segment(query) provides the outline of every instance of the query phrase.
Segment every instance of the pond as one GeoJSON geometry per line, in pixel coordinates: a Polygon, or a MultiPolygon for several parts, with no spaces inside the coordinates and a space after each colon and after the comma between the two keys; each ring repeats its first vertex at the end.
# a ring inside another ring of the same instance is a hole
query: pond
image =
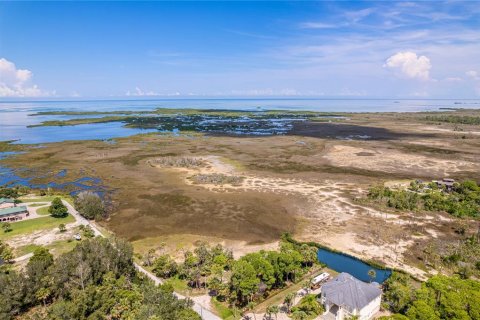
{"type": "Polygon", "coordinates": [[[358,279],[366,282],[370,282],[372,280],[367,273],[372,269],[376,272],[376,276],[373,280],[374,282],[382,283],[389,278],[392,272],[391,270],[385,270],[373,267],[359,260],[341,253],[332,252],[324,249],[319,248],[317,255],[319,261],[325,264],[330,268],[338,272],[345,272],[350,274],[358,279]]]}

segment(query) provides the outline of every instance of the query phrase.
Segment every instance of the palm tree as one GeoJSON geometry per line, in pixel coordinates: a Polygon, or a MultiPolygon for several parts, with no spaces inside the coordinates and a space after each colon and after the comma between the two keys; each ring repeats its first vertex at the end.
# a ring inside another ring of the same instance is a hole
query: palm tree
{"type": "Polygon", "coordinates": [[[309,293],[311,284],[311,281],[307,280],[303,282],[302,286],[306,293],[307,294],[309,293]]]}
{"type": "Polygon", "coordinates": [[[269,319],[271,318],[271,314],[274,314],[275,315],[275,319],[277,319],[277,314],[278,314],[280,310],[278,306],[279,305],[272,305],[267,308],[267,313],[269,317],[269,319]]]}
{"type": "Polygon", "coordinates": [[[370,282],[372,282],[376,277],[376,271],[374,269],[370,269],[368,272],[368,274],[370,278],[370,282]]]}
{"type": "Polygon", "coordinates": [[[307,319],[308,315],[303,311],[299,310],[296,310],[296,311],[292,313],[292,319],[297,320],[303,320],[307,319]]]}
{"type": "Polygon", "coordinates": [[[247,309],[249,309],[252,313],[255,320],[256,320],[256,317],[254,309],[255,305],[255,303],[254,302],[250,302],[249,304],[248,302],[247,309]]]}
{"type": "Polygon", "coordinates": [[[290,293],[285,296],[284,303],[286,305],[287,309],[287,313],[290,313],[290,308],[292,307],[296,294],[297,293],[294,292],[290,293]]]}

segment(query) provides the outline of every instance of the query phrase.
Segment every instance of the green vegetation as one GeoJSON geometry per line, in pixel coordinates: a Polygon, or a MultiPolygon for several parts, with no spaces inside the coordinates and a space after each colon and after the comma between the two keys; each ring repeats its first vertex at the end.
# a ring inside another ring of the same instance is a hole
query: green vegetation
{"type": "Polygon", "coordinates": [[[8,188],[0,187],[0,198],[8,198],[17,199],[20,195],[19,190],[16,188],[8,188]]]}
{"type": "Polygon", "coordinates": [[[475,181],[466,180],[460,183],[455,183],[451,192],[444,189],[439,189],[436,184],[430,183],[428,186],[412,183],[409,190],[393,190],[387,187],[381,186],[376,186],[369,189],[368,198],[374,201],[399,210],[409,210],[414,211],[418,210],[433,211],[444,211],[456,217],[480,217],[480,188],[475,181]]]}
{"type": "MultiPolygon", "coordinates": [[[[45,248],[51,251],[55,256],[59,256],[59,255],[70,251],[76,246],[78,242],[69,239],[67,240],[63,240],[55,241],[47,245],[43,246],[45,248]]],[[[37,248],[41,247],[41,246],[33,244],[23,246],[15,248],[15,256],[20,257],[29,253],[33,253],[37,248]]]]}
{"type": "Polygon", "coordinates": [[[53,200],[50,207],[48,208],[48,212],[50,213],[52,217],[59,218],[63,218],[67,216],[68,215],[68,211],[67,207],[63,204],[61,198],[57,197],[53,199],[53,200]]]}
{"type": "Polygon", "coordinates": [[[227,184],[234,185],[239,185],[243,182],[244,178],[244,177],[233,175],[227,175],[220,173],[213,173],[209,174],[197,174],[191,177],[191,179],[195,182],[193,183],[202,184],[213,184],[220,185],[227,184]]]}
{"type": "Polygon", "coordinates": [[[289,242],[296,246],[301,246],[305,245],[317,248],[326,250],[334,253],[338,253],[359,261],[360,261],[372,267],[383,270],[390,269],[385,266],[385,264],[377,262],[378,261],[368,260],[363,260],[356,257],[331,248],[316,242],[301,242],[296,240],[292,237],[290,233],[284,233],[282,236],[282,240],[289,242]]]}
{"type": "Polygon", "coordinates": [[[22,151],[28,148],[29,147],[25,145],[15,144],[11,144],[16,140],[11,140],[9,141],[0,141],[0,152],[17,152],[22,151]]]}
{"type": "Polygon", "coordinates": [[[316,295],[312,294],[306,294],[300,301],[296,306],[291,309],[292,315],[293,318],[310,319],[314,319],[319,315],[324,313],[325,311],[322,305],[316,300],[316,295]],[[305,317],[302,317],[304,313],[305,317]]]}
{"type": "MultiPolygon", "coordinates": [[[[334,114],[308,111],[284,111],[280,110],[260,111],[222,110],[180,109],[157,109],[156,111],[144,112],[137,112],[85,113],[84,115],[99,115],[99,117],[89,118],[80,118],[65,120],[57,120],[45,121],[39,124],[32,125],[32,127],[41,126],[63,126],[95,123],[118,122],[124,122],[126,127],[149,129],[157,129],[170,132],[175,129],[184,132],[209,132],[225,134],[253,134],[257,133],[264,134],[281,134],[288,131],[293,121],[313,120],[326,121],[330,118],[333,119],[338,115],[334,114]],[[285,126],[279,128],[278,123],[279,120],[284,122],[285,126]]],[[[81,113],[70,113],[70,115],[83,115],[81,113]]]]}
{"type": "Polygon", "coordinates": [[[30,125],[28,127],[51,126],[69,126],[94,123],[100,123],[115,122],[126,121],[132,118],[125,116],[107,116],[109,117],[93,118],[84,118],[64,120],[57,120],[45,121],[40,124],[30,125]]]}
{"type": "Polygon", "coordinates": [[[3,223],[2,224],[2,229],[3,229],[5,233],[11,232],[12,230],[11,223],[9,222],[5,222],[3,223]]]}
{"type": "MultiPolygon", "coordinates": [[[[48,204],[46,203],[33,203],[28,205],[30,206],[28,207],[38,207],[43,206],[48,204]]],[[[47,211],[46,209],[45,213],[41,213],[44,214],[48,214],[48,208],[47,206],[47,211]]],[[[40,210],[37,210],[37,213],[40,214],[38,211],[40,210]]]]}
{"type": "MultiPolygon", "coordinates": [[[[0,240],[0,260],[7,262],[8,262],[13,259],[13,252],[9,245],[0,240]]],[[[1,268],[0,271],[1,273],[1,268]]]]}
{"type": "Polygon", "coordinates": [[[95,233],[91,227],[89,226],[91,225],[81,225],[80,224],[79,229],[82,233],[85,238],[91,238],[95,237],[95,233]]]}
{"type": "Polygon", "coordinates": [[[16,257],[20,257],[27,254],[32,253],[39,247],[41,246],[33,244],[28,244],[28,245],[17,247],[16,247],[14,251],[16,257]]]}
{"type": "Polygon", "coordinates": [[[428,121],[452,123],[457,124],[479,125],[480,125],[480,117],[478,116],[466,116],[452,115],[448,114],[450,115],[429,115],[424,118],[428,121]]]}
{"type": "Polygon", "coordinates": [[[437,320],[444,319],[480,319],[480,282],[473,280],[444,276],[435,276],[431,278],[418,289],[414,289],[410,280],[405,276],[394,273],[391,278],[386,281],[384,298],[385,304],[391,311],[399,313],[385,319],[416,319],[420,320],[427,319],[437,320]]]}
{"type": "Polygon", "coordinates": [[[178,300],[173,294],[172,288],[167,285],[156,286],[149,280],[136,273],[132,258],[132,248],[127,242],[119,240],[110,241],[102,237],[81,242],[70,252],[63,254],[56,259],[44,248],[37,248],[27,265],[24,272],[11,271],[0,274],[0,319],[26,318],[33,319],[140,319],[178,320],[201,319],[191,308],[190,300],[178,300]]]}
{"type": "MultiPolygon", "coordinates": [[[[164,254],[156,258],[152,264],[152,270],[157,276],[169,279],[174,286],[184,292],[189,287],[195,289],[207,288],[216,299],[217,303],[226,303],[232,307],[240,307],[251,309],[254,303],[263,301],[272,292],[293,283],[302,278],[317,261],[316,256],[317,248],[306,245],[297,246],[291,243],[282,241],[280,251],[263,251],[247,254],[238,260],[234,260],[231,252],[225,250],[220,245],[210,248],[204,243],[198,246],[193,252],[189,251],[185,252],[183,263],[178,264],[168,255],[164,254]],[[178,284],[179,280],[183,281],[184,285],[178,284]]],[[[152,252],[148,252],[145,261],[151,261],[152,252]]]]}
{"type": "Polygon", "coordinates": [[[40,215],[50,215],[49,208],[51,207],[47,206],[44,206],[46,207],[38,208],[36,211],[37,214],[40,215]]]}
{"type": "Polygon", "coordinates": [[[190,157],[180,157],[165,156],[153,159],[147,161],[150,165],[155,166],[167,167],[184,168],[189,168],[200,167],[205,165],[205,163],[202,159],[190,157]]]}
{"type": "Polygon", "coordinates": [[[480,228],[476,234],[467,234],[465,225],[456,226],[455,232],[463,236],[463,238],[456,241],[447,240],[443,241],[430,240],[422,249],[422,253],[421,258],[425,264],[430,266],[438,270],[443,270],[458,274],[461,278],[480,277],[480,228]]]}
{"type": "Polygon", "coordinates": [[[74,216],[69,215],[64,218],[56,218],[49,216],[38,218],[20,221],[11,224],[12,231],[5,233],[0,233],[0,239],[7,239],[16,235],[32,233],[32,232],[40,230],[57,228],[60,222],[61,223],[67,224],[75,221],[74,216]]]}
{"type": "MultiPolygon", "coordinates": [[[[28,205],[30,206],[37,206],[42,205],[39,203],[44,203],[53,201],[55,198],[59,197],[64,200],[73,205],[73,198],[69,195],[63,194],[60,194],[56,195],[46,195],[40,196],[36,198],[21,197],[17,200],[19,200],[23,203],[33,203],[28,205]]],[[[38,192],[42,193],[42,190],[35,190],[38,192]]]]}
{"type": "Polygon", "coordinates": [[[84,191],[79,193],[74,202],[76,208],[82,216],[88,219],[97,219],[101,218],[105,216],[106,212],[105,206],[101,198],[95,193],[88,191],[84,191]]]}
{"type": "Polygon", "coordinates": [[[236,319],[238,318],[234,317],[234,313],[231,309],[227,307],[222,303],[220,302],[214,297],[211,301],[213,306],[215,309],[217,315],[222,319],[236,319]]]}

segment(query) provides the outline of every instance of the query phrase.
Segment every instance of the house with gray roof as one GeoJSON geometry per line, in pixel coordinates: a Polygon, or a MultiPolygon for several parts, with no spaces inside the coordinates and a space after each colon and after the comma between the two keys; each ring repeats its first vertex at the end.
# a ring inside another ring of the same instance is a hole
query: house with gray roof
{"type": "Polygon", "coordinates": [[[321,294],[320,301],[324,306],[326,311],[322,318],[326,320],[340,320],[347,319],[354,316],[361,320],[366,320],[370,319],[378,312],[380,308],[382,291],[379,287],[378,283],[366,283],[358,279],[347,273],[340,273],[337,277],[325,283],[321,288],[321,294]]]}

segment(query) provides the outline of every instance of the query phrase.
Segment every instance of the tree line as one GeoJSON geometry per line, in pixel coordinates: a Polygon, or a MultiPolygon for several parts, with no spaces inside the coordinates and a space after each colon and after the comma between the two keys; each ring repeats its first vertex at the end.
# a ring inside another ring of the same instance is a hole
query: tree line
{"type": "Polygon", "coordinates": [[[458,183],[454,183],[452,190],[449,192],[440,188],[434,183],[426,185],[413,182],[407,190],[395,190],[382,186],[375,186],[369,189],[368,198],[383,204],[389,207],[401,210],[409,210],[414,211],[418,210],[435,211],[444,211],[456,217],[480,217],[480,186],[474,181],[468,180],[458,183]]]}
{"type": "Polygon", "coordinates": [[[185,251],[182,263],[175,262],[173,258],[167,254],[162,254],[153,260],[150,252],[144,264],[151,265],[153,273],[163,278],[177,277],[187,282],[191,288],[206,288],[215,296],[217,300],[227,302],[230,306],[245,307],[264,299],[274,290],[285,287],[288,283],[297,282],[317,261],[317,248],[306,245],[298,245],[282,240],[279,251],[268,251],[262,250],[258,252],[248,254],[235,261],[231,251],[225,249],[220,245],[210,248],[205,242],[192,251],[185,251]]]}
{"type": "Polygon", "coordinates": [[[399,320],[416,319],[420,320],[461,319],[467,320],[472,319],[480,319],[480,282],[469,279],[462,279],[457,276],[448,276],[440,275],[434,276],[417,288],[410,277],[408,275],[394,272],[390,278],[384,283],[384,307],[395,313],[392,316],[380,318],[383,319],[399,320]]]}
{"type": "Polygon", "coordinates": [[[476,116],[469,116],[447,115],[436,115],[434,116],[430,115],[425,118],[427,121],[442,122],[460,124],[476,125],[480,125],[480,117],[476,116]]]}
{"type": "Polygon", "coordinates": [[[187,300],[179,300],[174,296],[172,287],[167,285],[155,286],[151,281],[138,274],[134,267],[132,255],[133,251],[131,245],[125,241],[116,239],[95,238],[82,241],[71,251],[60,256],[56,259],[44,248],[37,248],[23,271],[7,270],[0,271],[0,320],[17,318],[31,319],[128,319],[183,320],[200,318],[191,308],[191,302],[187,300]]]}

